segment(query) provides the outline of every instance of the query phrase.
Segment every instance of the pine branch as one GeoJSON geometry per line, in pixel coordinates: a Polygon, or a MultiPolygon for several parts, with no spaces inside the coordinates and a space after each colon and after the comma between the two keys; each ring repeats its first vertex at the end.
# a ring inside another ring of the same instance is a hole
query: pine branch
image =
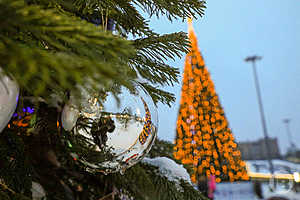
{"type": "Polygon", "coordinates": [[[124,189],[130,193],[135,199],[144,200],[150,199],[169,200],[194,200],[205,199],[201,193],[193,188],[193,186],[188,183],[184,182],[185,181],[180,182],[180,187],[184,190],[179,190],[175,182],[168,180],[165,176],[161,175],[157,167],[142,163],[140,163],[125,172],[125,177],[120,177],[120,175],[113,175],[112,177],[113,181],[118,189],[124,189]]]}
{"type": "MultiPolygon", "coordinates": [[[[111,92],[115,95],[119,94],[123,86],[134,92],[136,86],[141,87],[146,93],[150,95],[155,103],[161,102],[170,106],[175,97],[170,93],[162,90],[157,86],[171,85],[178,80],[178,69],[170,66],[166,62],[169,58],[174,59],[186,52],[189,45],[185,34],[179,33],[160,35],[154,33],[140,11],[139,7],[150,15],[166,15],[170,21],[179,18],[184,19],[188,16],[192,16],[203,13],[204,2],[195,0],[170,0],[166,1],[154,0],[149,1],[137,0],[132,1],[118,0],[0,0],[0,66],[6,74],[15,78],[21,88],[19,107],[32,106],[33,102],[28,99],[47,99],[53,93],[60,94],[70,90],[79,93],[79,86],[111,92]],[[109,20],[114,21],[117,33],[120,37],[112,34],[106,27],[109,20]],[[123,39],[132,35],[137,39],[131,41],[123,39]],[[43,98],[35,98],[34,95],[43,98]]],[[[176,184],[160,174],[157,168],[140,163],[128,170],[124,176],[117,174],[106,175],[99,173],[88,173],[85,166],[74,154],[81,155],[88,160],[102,162],[100,156],[86,144],[81,146],[81,140],[68,132],[62,131],[60,120],[61,110],[50,106],[50,101],[43,101],[35,104],[34,121],[27,127],[20,127],[11,124],[0,135],[0,179],[4,180],[8,187],[15,191],[15,195],[0,187],[0,198],[26,199],[31,196],[32,181],[39,182],[46,192],[48,199],[98,199],[116,190],[116,198],[121,194],[129,194],[137,199],[169,199],[179,200],[188,199],[195,200],[203,197],[189,185],[181,185],[184,191],[177,190],[176,184]]]]}
{"type": "Polygon", "coordinates": [[[173,85],[173,83],[178,81],[177,77],[179,73],[178,69],[165,64],[165,61],[169,58],[173,59],[173,60],[177,57],[181,57],[183,52],[187,52],[189,43],[185,33],[181,32],[177,33],[167,34],[160,36],[156,34],[142,39],[138,39],[134,40],[134,45],[137,50],[137,55],[131,59],[131,63],[133,68],[138,71],[139,75],[143,78],[149,81],[154,84],[166,85],[173,85]]]}
{"type": "Polygon", "coordinates": [[[131,61],[130,65],[131,63],[132,68],[136,70],[141,77],[142,78],[148,81],[153,84],[166,85],[173,85],[174,82],[178,82],[178,79],[177,79],[179,72],[178,68],[175,68],[168,65],[162,62],[156,61],[149,58],[150,59],[148,59],[142,55],[141,55],[132,60],[131,61]]]}
{"type": "Polygon", "coordinates": [[[140,36],[143,34],[147,35],[151,35],[152,33],[148,27],[147,23],[144,19],[138,12],[136,8],[139,7],[143,11],[147,13],[152,17],[154,15],[158,17],[165,14],[170,21],[179,18],[183,20],[188,17],[192,17],[196,18],[196,15],[202,16],[204,13],[205,5],[205,1],[193,0],[170,0],[166,1],[154,0],[149,1],[141,0],[126,1],[122,0],[101,0],[103,1],[95,0],[88,1],[80,0],[75,0],[76,4],[80,10],[84,13],[94,13],[95,10],[109,10],[109,17],[110,17],[118,22],[117,25],[121,27],[126,33],[137,34],[140,36]]]}
{"type": "Polygon", "coordinates": [[[126,37],[129,33],[135,36],[136,35],[140,36],[145,35],[151,35],[152,31],[149,28],[148,22],[144,19],[142,15],[138,12],[135,6],[129,1],[115,0],[117,1],[105,0],[102,1],[96,0],[87,1],[83,0],[65,0],[67,1],[52,0],[59,3],[65,10],[73,13],[78,16],[82,17],[87,20],[90,21],[98,20],[103,25],[104,25],[102,20],[113,19],[116,24],[116,29],[122,36],[126,37]]]}
{"type": "Polygon", "coordinates": [[[184,19],[188,17],[192,17],[196,18],[196,14],[200,16],[204,15],[205,3],[205,1],[201,0],[170,0],[166,1],[154,0],[149,1],[141,0],[134,0],[133,2],[143,9],[145,11],[150,15],[150,17],[154,15],[159,18],[161,16],[166,15],[167,18],[171,21],[179,18],[184,19]]]}
{"type": "Polygon", "coordinates": [[[0,15],[1,23],[0,40],[1,58],[0,65],[6,73],[12,74],[21,86],[34,94],[43,96],[47,95],[50,91],[70,89],[76,90],[75,86],[88,80],[84,77],[88,77],[93,86],[109,86],[114,83],[133,89],[129,80],[135,78],[135,72],[126,64],[128,58],[134,51],[130,42],[104,32],[95,26],[74,17],[65,16],[57,13],[52,10],[44,10],[37,6],[31,6],[25,5],[23,1],[19,0],[13,2],[5,0],[0,2],[0,15]]]}
{"type": "Polygon", "coordinates": [[[103,1],[102,0],[100,4],[93,4],[93,6],[86,5],[87,7],[92,8],[97,11],[93,11],[94,17],[99,18],[100,18],[103,13],[103,11],[107,11],[108,16],[107,17],[112,19],[116,22],[116,29],[125,37],[127,37],[130,33],[134,36],[152,35],[154,33],[150,30],[148,22],[144,19],[144,18],[138,11],[134,5],[129,1],[115,0],[117,1],[103,1]]]}
{"type": "Polygon", "coordinates": [[[146,93],[150,95],[152,99],[156,106],[158,102],[162,102],[164,104],[168,105],[170,107],[172,102],[176,101],[175,100],[174,94],[168,92],[155,87],[150,85],[149,84],[136,81],[137,84],[141,86],[141,87],[146,93]]]}
{"type": "MultiPolygon", "coordinates": [[[[31,185],[31,181],[32,177],[28,175],[31,173],[31,168],[30,163],[27,157],[24,143],[20,137],[17,133],[13,131],[8,129],[4,129],[0,136],[0,194],[1,192],[2,188],[10,195],[14,196],[18,196],[27,195],[30,193],[31,185]]],[[[1,200],[1,193],[0,198],[1,200]]]]}
{"type": "Polygon", "coordinates": [[[3,189],[8,191],[13,194],[17,193],[16,192],[9,188],[5,183],[0,180],[0,185],[3,189]]]}
{"type": "MultiPolygon", "coordinates": [[[[16,34],[17,30],[23,30],[25,36],[40,42],[42,47],[59,52],[66,52],[76,54],[69,57],[78,55],[80,60],[84,60],[83,56],[87,57],[94,60],[98,58],[97,63],[90,63],[97,66],[101,63],[100,74],[97,78],[92,77],[98,73],[86,66],[80,67],[81,71],[89,70],[84,76],[92,75],[91,82],[101,79],[99,85],[108,85],[113,82],[130,88],[129,80],[135,77],[136,70],[142,78],[148,81],[152,84],[166,85],[172,85],[177,82],[178,70],[166,64],[165,61],[170,58],[174,60],[188,50],[188,41],[186,36],[183,32],[178,33],[168,34],[161,36],[150,31],[146,22],[136,9],[130,2],[118,1],[90,1],[88,2],[80,0],[63,2],[58,0],[52,0],[49,7],[53,8],[61,7],[76,14],[81,11],[84,13],[92,13],[93,17],[100,18],[105,9],[110,15],[105,17],[111,17],[117,21],[117,25],[127,34],[129,33],[148,36],[134,40],[133,44],[137,51],[136,55],[131,57],[130,63],[131,69],[127,68],[126,59],[131,53],[129,43],[117,38],[102,31],[94,26],[67,14],[49,9],[41,10],[41,7],[33,6],[26,7],[21,3],[12,6],[16,11],[14,15],[11,8],[8,13],[17,18],[14,22],[15,29],[4,31],[10,34],[16,34]],[[104,69],[106,64],[111,66],[110,70],[104,69]],[[32,17],[29,18],[24,15],[31,12],[32,17]],[[116,76],[118,74],[124,74],[124,77],[116,76]],[[75,5],[79,7],[75,10],[75,5]],[[96,11],[99,15],[94,15],[96,11]],[[102,60],[108,61],[108,64],[102,60]]],[[[70,68],[67,70],[56,70],[55,73],[59,74],[60,80],[59,82],[50,78],[45,75],[42,80],[41,84],[37,84],[40,88],[31,88],[26,85],[30,79],[24,81],[24,86],[40,95],[48,89],[53,90],[70,89],[76,83],[80,84],[85,81],[80,73],[76,72],[70,68]],[[67,81],[65,72],[69,73],[67,81]],[[52,85],[48,84],[59,83],[52,85]]],[[[175,99],[167,93],[164,93],[151,86],[151,92],[153,99],[169,103],[175,99]],[[166,97],[157,97],[166,94],[166,97]]],[[[45,6],[46,8],[47,2],[43,0],[30,1],[45,6]]],[[[44,69],[45,74],[49,73],[52,69],[44,69]]],[[[12,74],[17,74],[15,70],[12,74]]]]}
{"type": "Polygon", "coordinates": [[[112,63],[108,63],[98,60],[92,60],[82,56],[76,56],[71,54],[55,52],[51,52],[35,48],[29,48],[7,38],[0,37],[0,57],[5,59],[1,59],[0,64],[8,74],[12,74],[22,88],[26,88],[26,90],[32,92],[32,94],[47,97],[50,91],[54,92],[57,91],[74,90],[74,92],[79,89],[75,85],[86,83],[87,79],[84,77],[89,77],[91,85],[95,88],[100,85],[109,87],[112,82],[127,86],[129,88],[133,88],[127,81],[130,77],[128,73],[117,73],[121,70],[115,70],[113,69],[119,66],[112,63]]]}
{"type": "Polygon", "coordinates": [[[162,157],[166,157],[171,159],[178,163],[182,164],[176,160],[174,160],[173,152],[174,144],[168,141],[161,140],[157,138],[153,146],[148,155],[151,158],[158,157],[158,156],[162,157]]]}
{"type": "Polygon", "coordinates": [[[154,34],[145,38],[139,39],[134,40],[134,45],[138,51],[138,54],[145,56],[146,58],[150,58],[161,61],[166,60],[169,58],[173,59],[173,60],[177,57],[181,57],[183,53],[188,53],[189,43],[187,36],[184,32],[179,32],[177,33],[168,34],[162,35],[154,34]]]}
{"type": "Polygon", "coordinates": [[[118,59],[121,57],[127,57],[133,53],[132,48],[130,48],[130,42],[127,41],[107,33],[95,26],[77,17],[68,16],[58,12],[53,9],[42,9],[41,7],[33,5],[29,6],[25,4],[22,0],[19,0],[12,2],[5,0],[0,4],[1,8],[0,14],[1,24],[1,33],[4,34],[14,35],[16,39],[22,40],[22,38],[17,37],[20,32],[26,33],[38,41],[42,41],[46,45],[42,45],[47,49],[59,51],[71,51],[78,54],[92,57],[96,55],[102,54],[101,57],[105,59],[118,59]],[[98,54],[91,54],[95,52],[98,54]]]}
{"type": "Polygon", "coordinates": [[[99,8],[112,8],[117,7],[121,8],[125,10],[132,6],[141,8],[145,12],[146,12],[151,16],[156,15],[157,18],[161,15],[166,15],[170,21],[180,18],[184,19],[188,17],[196,17],[196,15],[203,16],[205,7],[205,1],[201,0],[171,0],[165,1],[153,0],[149,1],[141,0],[126,1],[122,0],[101,0],[103,1],[95,0],[86,1],[82,0],[74,0],[79,9],[84,13],[93,12],[94,9],[99,8]]]}
{"type": "Polygon", "coordinates": [[[125,33],[124,35],[125,37],[131,34],[132,34],[134,38],[136,35],[140,37],[144,36],[145,35],[150,35],[154,34],[154,32],[150,30],[149,26],[148,21],[143,18],[143,17],[137,10],[130,2],[122,3],[118,2],[117,8],[113,11],[111,12],[110,17],[116,21],[117,21],[117,30],[121,30],[119,32],[121,31],[121,33],[125,33]],[[118,7],[122,8],[123,9],[118,9],[118,7]]]}

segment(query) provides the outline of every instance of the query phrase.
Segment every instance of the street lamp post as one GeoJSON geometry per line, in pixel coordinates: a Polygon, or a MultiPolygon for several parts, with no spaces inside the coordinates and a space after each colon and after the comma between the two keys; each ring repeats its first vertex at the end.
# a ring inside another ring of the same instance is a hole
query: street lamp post
{"type": "Polygon", "coordinates": [[[264,135],[264,139],[266,147],[267,157],[268,155],[268,160],[270,168],[270,172],[273,174],[274,173],[274,169],[273,164],[271,158],[271,154],[269,145],[268,140],[269,139],[267,129],[264,112],[262,100],[260,90],[258,78],[256,70],[256,66],[255,64],[257,60],[261,60],[263,58],[259,56],[250,56],[252,57],[248,57],[244,60],[247,62],[252,62],[255,85],[258,99],[259,108],[261,117],[263,131],[264,135]]]}
{"type": "Polygon", "coordinates": [[[286,128],[289,140],[290,146],[290,147],[294,148],[295,146],[293,142],[292,141],[292,135],[289,127],[290,119],[287,118],[282,121],[286,124],[286,128]]]}

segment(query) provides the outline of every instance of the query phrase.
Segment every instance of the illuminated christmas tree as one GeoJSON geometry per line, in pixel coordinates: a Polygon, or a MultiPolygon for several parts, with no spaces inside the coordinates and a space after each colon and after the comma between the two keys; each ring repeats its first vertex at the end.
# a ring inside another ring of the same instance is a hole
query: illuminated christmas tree
{"type": "Polygon", "coordinates": [[[180,105],[177,121],[176,138],[174,152],[174,157],[179,160],[184,164],[191,165],[193,169],[192,177],[192,181],[196,183],[197,177],[202,175],[206,176],[215,175],[217,182],[226,181],[247,180],[248,178],[245,166],[245,162],[241,160],[241,154],[237,147],[233,135],[226,118],[208,71],[206,67],[202,56],[197,45],[197,40],[190,19],[189,24],[189,36],[191,44],[191,48],[185,59],[185,67],[184,71],[180,105]]]}

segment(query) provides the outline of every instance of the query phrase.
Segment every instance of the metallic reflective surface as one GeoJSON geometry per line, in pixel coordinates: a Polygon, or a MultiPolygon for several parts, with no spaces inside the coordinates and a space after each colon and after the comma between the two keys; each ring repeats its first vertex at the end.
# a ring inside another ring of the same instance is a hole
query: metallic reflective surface
{"type": "Polygon", "coordinates": [[[81,145],[93,150],[93,155],[86,154],[78,152],[79,160],[86,165],[88,171],[108,173],[117,172],[123,173],[129,167],[140,161],[150,150],[155,140],[157,133],[157,117],[156,108],[149,96],[142,92],[138,95],[134,95],[124,90],[120,96],[120,102],[110,95],[101,100],[95,97],[89,96],[87,100],[83,101],[76,124],[74,128],[74,135],[77,139],[72,142],[80,140],[81,145]]]}
{"type": "Polygon", "coordinates": [[[3,74],[1,68],[0,69],[0,132],[3,130],[11,118],[16,108],[16,107],[18,100],[19,92],[19,88],[16,82],[14,81],[9,77],[3,74]]]}

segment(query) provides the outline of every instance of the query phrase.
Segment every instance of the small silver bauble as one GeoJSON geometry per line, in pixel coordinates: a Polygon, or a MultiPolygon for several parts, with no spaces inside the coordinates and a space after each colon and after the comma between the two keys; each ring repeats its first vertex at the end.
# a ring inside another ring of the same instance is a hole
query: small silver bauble
{"type": "Polygon", "coordinates": [[[73,104],[70,102],[68,102],[64,107],[62,113],[61,119],[62,123],[62,127],[67,131],[71,131],[75,125],[77,120],[79,116],[79,111],[77,107],[73,104]]]}
{"type": "Polygon", "coordinates": [[[11,118],[16,108],[16,107],[18,100],[19,93],[19,89],[18,85],[13,79],[6,75],[4,75],[2,70],[0,67],[0,132],[3,130],[11,118]]]}

